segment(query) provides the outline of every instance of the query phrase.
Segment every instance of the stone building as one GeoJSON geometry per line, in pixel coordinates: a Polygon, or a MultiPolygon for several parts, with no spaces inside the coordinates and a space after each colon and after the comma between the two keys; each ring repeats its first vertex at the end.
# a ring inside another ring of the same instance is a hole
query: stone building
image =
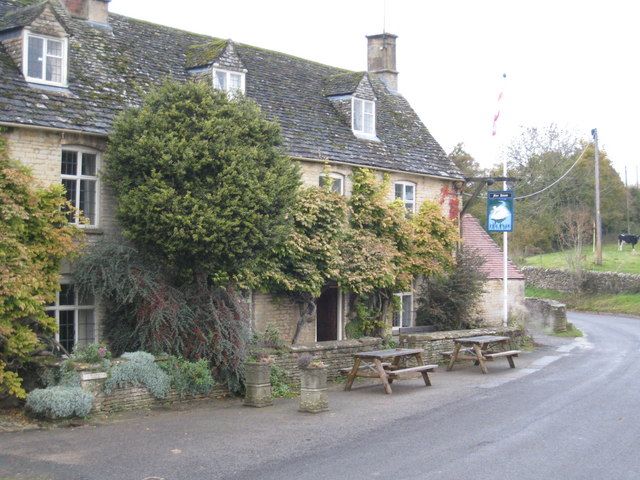
{"type": "MultiPolygon", "coordinates": [[[[367,167],[391,176],[389,199],[402,198],[408,210],[416,211],[425,198],[441,202],[444,214],[457,215],[458,196],[453,185],[463,178],[398,90],[395,35],[387,34],[368,36],[368,72],[352,72],[277,52],[148,23],[108,12],[108,0],[0,0],[0,125],[12,157],[30,167],[41,184],[63,183],[69,199],[90,219],[90,225],[81,225],[90,240],[105,238],[117,231],[114,215],[114,199],[100,179],[102,156],[114,117],[125,108],[139,104],[141,94],[168,77],[181,81],[198,78],[232,94],[239,92],[256,101],[268,118],[280,122],[286,152],[300,164],[304,184],[317,186],[325,164],[329,166],[334,189],[348,196],[351,190],[350,173],[354,167],[367,167]]],[[[61,274],[61,289],[57,303],[48,310],[59,322],[59,340],[67,347],[100,339],[98,311],[92,298],[79,298],[72,285],[69,266],[61,274]]],[[[317,321],[306,326],[300,338],[302,342],[343,339],[346,301],[339,290],[329,285],[319,300],[317,321]]],[[[294,333],[297,308],[263,294],[253,293],[252,302],[254,327],[261,330],[269,323],[275,324],[287,339],[294,333]]],[[[413,323],[412,292],[399,292],[403,309],[394,321],[394,327],[413,323]]]]}
{"type": "MultiPolygon", "coordinates": [[[[503,254],[502,250],[480,224],[478,220],[469,214],[465,214],[461,220],[462,238],[463,244],[473,249],[486,260],[482,268],[487,278],[483,294],[478,306],[478,317],[482,319],[484,326],[501,326],[503,322],[503,254]]],[[[508,301],[509,313],[516,313],[518,309],[524,306],[525,286],[525,275],[508,259],[508,301]]]]}

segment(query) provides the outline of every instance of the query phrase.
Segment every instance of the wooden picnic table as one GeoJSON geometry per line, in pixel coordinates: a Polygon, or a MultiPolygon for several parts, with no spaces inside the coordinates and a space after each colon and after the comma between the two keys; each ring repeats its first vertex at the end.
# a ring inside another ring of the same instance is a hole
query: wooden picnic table
{"type": "Polygon", "coordinates": [[[454,348],[453,352],[447,352],[443,354],[446,356],[450,355],[450,361],[446,371],[451,371],[456,361],[463,360],[473,360],[481,369],[484,374],[488,373],[486,365],[486,361],[491,361],[499,357],[506,357],[508,361],[510,368],[516,368],[512,357],[517,357],[520,352],[519,350],[501,350],[495,351],[494,347],[502,347],[511,340],[509,336],[485,335],[483,336],[467,337],[454,339],[454,348]]]}
{"type": "Polygon", "coordinates": [[[408,374],[421,373],[426,386],[431,385],[428,375],[429,371],[433,372],[438,365],[425,365],[423,359],[421,349],[396,348],[398,349],[392,349],[375,351],[361,352],[354,354],[354,366],[350,369],[343,369],[343,373],[347,373],[347,380],[345,386],[345,390],[350,390],[356,377],[371,378],[379,378],[387,394],[391,394],[392,390],[390,384],[396,379],[407,378],[404,376],[408,374]],[[412,367],[402,367],[400,361],[415,358],[417,366],[412,367]]]}

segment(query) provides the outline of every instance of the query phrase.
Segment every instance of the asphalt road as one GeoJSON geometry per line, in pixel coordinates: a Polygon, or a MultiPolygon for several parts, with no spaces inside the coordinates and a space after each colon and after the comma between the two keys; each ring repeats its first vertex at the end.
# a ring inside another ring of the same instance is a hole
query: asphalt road
{"type": "Polygon", "coordinates": [[[362,386],[350,392],[331,391],[331,412],[314,416],[295,413],[295,400],[281,401],[268,409],[242,408],[236,400],[179,411],[165,411],[117,416],[105,424],[55,430],[0,434],[0,479],[228,479],[464,479],[640,479],[640,457],[637,442],[640,437],[640,319],[571,313],[571,318],[587,335],[586,341],[560,341],[517,359],[518,369],[511,370],[497,361],[491,364],[489,375],[481,375],[476,367],[459,368],[452,372],[438,372],[433,379],[433,387],[424,388],[419,381],[394,383],[394,395],[384,395],[379,386],[362,386]]]}

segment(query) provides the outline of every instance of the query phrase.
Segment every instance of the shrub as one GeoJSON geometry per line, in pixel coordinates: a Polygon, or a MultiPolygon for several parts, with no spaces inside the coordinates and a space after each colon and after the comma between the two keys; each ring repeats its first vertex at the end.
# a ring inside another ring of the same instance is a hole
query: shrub
{"type": "Polygon", "coordinates": [[[270,381],[272,388],[272,397],[277,398],[288,398],[295,397],[296,393],[292,387],[289,379],[285,371],[281,368],[272,364],[270,372],[270,381]]]}
{"type": "Polygon", "coordinates": [[[481,269],[485,259],[472,249],[461,247],[456,257],[456,264],[450,274],[427,278],[419,290],[418,297],[418,308],[416,314],[416,325],[433,325],[438,330],[456,330],[471,327],[476,305],[483,291],[486,275],[481,269]]]}
{"type": "Polygon", "coordinates": [[[102,343],[93,343],[82,347],[76,347],[70,357],[73,362],[94,364],[99,363],[103,363],[111,358],[111,354],[106,345],[102,343]]]}
{"type": "Polygon", "coordinates": [[[203,359],[193,362],[180,358],[171,355],[166,361],[160,362],[159,366],[169,375],[171,387],[177,391],[181,398],[186,396],[205,395],[211,392],[215,384],[208,362],[203,359]]]}
{"type": "Polygon", "coordinates": [[[60,184],[45,189],[39,188],[28,170],[8,158],[5,139],[0,134],[0,398],[6,395],[24,399],[26,395],[19,372],[29,360],[32,353],[40,347],[39,336],[51,337],[56,329],[56,321],[45,314],[45,303],[53,301],[59,286],[59,269],[61,260],[75,252],[79,246],[76,240],[83,233],[68,222],[67,213],[74,214],[73,207],[64,199],[64,189],[60,184]]]}
{"type": "Polygon", "coordinates": [[[55,386],[42,389],[36,389],[29,393],[27,397],[26,408],[38,416],[53,419],[76,417],[86,417],[89,413],[93,404],[93,398],[92,394],[83,390],[79,387],[63,386],[55,386]]]}
{"type": "Polygon", "coordinates": [[[166,397],[170,387],[170,378],[155,362],[155,357],[148,353],[139,351],[137,352],[123,354],[122,359],[129,360],[116,365],[111,368],[109,375],[104,385],[104,392],[108,395],[112,392],[114,388],[123,388],[129,386],[145,386],[155,398],[161,399],[166,397]]]}

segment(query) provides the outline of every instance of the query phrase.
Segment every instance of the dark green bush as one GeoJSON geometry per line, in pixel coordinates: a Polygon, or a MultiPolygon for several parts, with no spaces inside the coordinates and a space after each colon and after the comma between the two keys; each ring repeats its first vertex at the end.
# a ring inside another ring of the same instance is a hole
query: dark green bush
{"type": "Polygon", "coordinates": [[[215,384],[208,362],[203,359],[193,362],[173,356],[169,356],[166,360],[159,362],[159,366],[170,376],[171,387],[177,391],[181,398],[188,396],[205,395],[211,392],[215,384]]]}
{"type": "Polygon", "coordinates": [[[416,315],[416,325],[433,326],[438,330],[457,330],[473,327],[475,308],[483,292],[486,276],[482,269],[485,259],[476,251],[468,247],[461,247],[456,256],[456,263],[453,269],[449,274],[427,278],[419,289],[417,298],[418,304],[416,315]]]}

